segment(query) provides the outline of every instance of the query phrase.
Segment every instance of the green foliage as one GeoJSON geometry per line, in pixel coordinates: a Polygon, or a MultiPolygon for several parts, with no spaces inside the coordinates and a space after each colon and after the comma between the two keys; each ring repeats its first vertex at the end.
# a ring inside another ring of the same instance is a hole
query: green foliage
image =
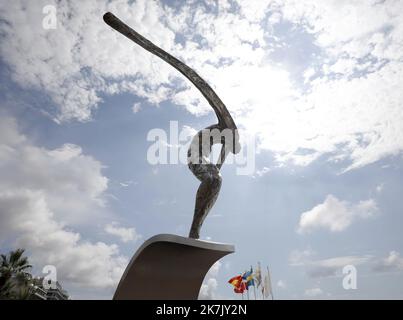
{"type": "Polygon", "coordinates": [[[8,255],[0,254],[0,299],[29,299],[31,295],[32,274],[28,271],[33,267],[29,263],[28,258],[23,255],[25,249],[18,249],[14,251],[10,251],[8,255]]]}

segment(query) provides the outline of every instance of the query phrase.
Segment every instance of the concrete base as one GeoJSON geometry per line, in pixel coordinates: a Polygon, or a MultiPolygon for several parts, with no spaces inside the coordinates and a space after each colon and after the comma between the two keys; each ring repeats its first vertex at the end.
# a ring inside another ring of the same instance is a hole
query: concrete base
{"type": "Polygon", "coordinates": [[[203,281],[206,274],[213,264],[221,258],[228,254],[233,253],[235,250],[233,245],[204,241],[168,234],[161,234],[148,239],[137,251],[128,265],[120,281],[113,298],[115,300],[144,300],[148,299],[153,300],[171,300],[175,299],[188,300],[194,300],[198,298],[199,292],[203,281]]]}

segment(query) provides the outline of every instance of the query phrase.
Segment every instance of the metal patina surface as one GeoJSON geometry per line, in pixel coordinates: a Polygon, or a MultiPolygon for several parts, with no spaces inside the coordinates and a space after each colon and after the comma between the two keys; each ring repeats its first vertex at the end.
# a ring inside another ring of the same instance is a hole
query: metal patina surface
{"type": "Polygon", "coordinates": [[[197,192],[196,197],[193,221],[189,233],[189,237],[197,239],[200,237],[200,229],[207,215],[213,206],[218,196],[221,187],[222,179],[220,173],[221,166],[224,162],[226,157],[229,152],[236,153],[240,151],[239,137],[236,125],[225,105],[207,82],[198,75],[194,70],[147,39],[128,26],[111,13],[109,12],[103,16],[104,21],[110,26],[151,53],[157,56],[175,68],[194,84],[197,89],[201,92],[213,109],[218,119],[218,123],[199,131],[193,139],[191,146],[188,152],[188,160],[189,168],[192,172],[201,182],[197,192]],[[222,144],[221,153],[219,158],[217,164],[210,163],[209,158],[212,146],[216,143],[222,144]],[[207,131],[210,132],[215,131],[210,138],[202,139],[203,134],[207,131]],[[233,133],[229,135],[225,135],[225,139],[221,139],[224,131],[233,133]]]}

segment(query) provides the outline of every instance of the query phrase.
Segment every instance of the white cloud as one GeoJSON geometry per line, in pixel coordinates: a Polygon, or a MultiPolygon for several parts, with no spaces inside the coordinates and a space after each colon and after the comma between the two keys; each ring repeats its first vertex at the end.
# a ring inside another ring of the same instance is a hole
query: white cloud
{"type": "Polygon", "coordinates": [[[346,201],[341,201],[332,195],[328,195],[323,203],[319,204],[310,210],[303,213],[301,215],[298,228],[298,233],[308,233],[315,229],[321,229],[319,228],[327,229],[333,232],[339,232],[344,230],[351,225],[354,220],[361,219],[366,219],[373,216],[377,211],[377,207],[376,202],[372,199],[361,201],[356,204],[352,204],[346,201]]]}
{"type": "Polygon", "coordinates": [[[141,109],[141,103],[134,103],[132,107],[132,112],[134,113],[138,113],[141,109]]]}
{"type": "Polygon", "coordinates": [[[374,267],[373,270],[379,272],[402,271],[403,269],[403,258],[401,257],[399,252],[392,250],[387,257],[379,260],[374,267]]]}
{"type": "Polygon", "coordinates": [[[106,233],[116,236],[123,242],[136,241],[142,236],[136,232],[135,228],[130,228],[120,227],[118,223],[117,222],[113,222],[111,223],[106,225],[104,229],[106,233]]]}
{"type": "Polygon", "coordinates": [[[311,298],[319,296],[323,294],[323,292],[319,287],[315,287],[317,288],[306,289],[304,293],[305,295],[306,296],[311,298]]]}
{"type": "Polygon", "coordinates": [[[75,285],[81,287],[87,287],[110,288],[116,285],[128,262],[126,257],[120,255],[117,245],[108,245],[102,242],[91,243],[82,239],[79,233],[71,231],[61,223],[56,221],[53,213],[46,204],[46,198],[42,192],[25,189],[0,192],[0,205],[2,212],[0,217],[2,238],[6,235],[8,239],[15,238],[15,246],[26,248],[29,253],[31,262],[39,268],[49,264],[57,267],[58,278],[63,284],[68,286],[75,285]]]}
{"type": "Polygon", "coordinates": [[[376,186],[376,191],[377,193],[381,193],[384,189],[385,184],[383,183],[380,184],[376,186]]]}
{"type": "Polygon", "coordinates": [[[102,165],[95,159],[83,153],[77,145],[66,145],[52,150],[36,146],[18,131],[17,125],[14,119],[3,116],[0,119],[1,136],[0,142],[0,241],[12,244],[13,246],[26,248],[30,257],[30,261],[39,269],[48,264],[56,266],[59,280],[66,286],[74,285],[87,288],[111,288],[116,285],[127,263],[127,258],[121,255],[117,246],[113,244],[109,245],[103,242],[93,242],[82,238],[80,234],[73,230],[83,223],[92,222],[97,213],[98,220],[105,212],[104,194],[108,180],[101,173],[102,165]]]}
{"type": "Polygon", "coordinates": [[[374,258],[368,255],[366,256],[343,256],[331,258],[320,260],[313,260],[307,263],[308,269],[307,273],[310,277],[315,278],[331,277],[332,276],[340,275],[344,266],[348,265],[352,265],[356,266],[370,262],[374,258]]]}
{"type": "MultiPolygon", "coordinates": [[[[241,9],[248,23],[244,28],[254,28],[256,19],[263,21],[265,12],[269,11],[292,23],[294,28],[312,36],[312,43],[304,43],[316,47],[321,53],[319,58],[305,57],[310,64],[305,72],[305,79],[310,88],[306,92],[292,84],[291,73],[295,70],[276,65],[268,57],[278,44],[285,46],[294,45],[284,36],[276,43],[276,33],[270,28],[254,33],[249,32],[251,42],[256,41],[259,45],[249,48],[243,41],[237,42],[237,35],[229,35],[233,30],[233,23],[240,17],[234,17],[232,13],[225,12],[216,17],[203,12],[203,20],[193,21],[192,32],[204,37],[209,46],[195,50],[185,50],[184,55],[197,65],[198,70],[212,82],[228,106],[235,115],[236,121],[260,138],[260,148],[273,151],[279,163],[290,162],[304,167],[325,154],[330,155],[332,161],[351,160],[346,170],[362,167],[390,155],[395,155],[403,150],[402,113],[403,94],[400,88],[403,73],[402,54],[398,49],[403,43],[403,37],[399,36],[399,30],[403,28],[401,16],[403,11],[398,9],[401,3],[356,2],[276,1],[255,3],[240,1],[241,9]],[[203,60],[212,61],[210,47],[215,48],[215,60],[219,57],[229,57],[234,61],[216,68],[209,64],[201,64],[203,60]],[[395,54],[393,61],[385,62],[394,55],[386,55],[386,50],[373,51],[374,47],[387,48],[395,54]],[[317,72],[320,68],[327,69],[327,74],[317,72]],[[266,37],[274,37],[274,43],[267,41],[266,37]]],[[[187,101],[189,111],[201,110],[200,104],[187,101]]],[[[189,89],[185,96],[201,96],[189,89]]],[[[281,60],[286,65],[288,60],[281,60]]]]}
{"type": "Polygon", "coordinates": [[[119,185],[124,188],[126,188],[132,185],[136,185],[137,183],[137,182],[130,180],[126,181],[119,182],[119,185]]]}
{"type": "Polygon", "coordinates": [[[369,266],[375,272],[380,272],[384,273],[391,272],[399,272],[403,271],[403,259],[400,255],[400,253],[394,250],[390,251],[388,256],[383,258],[376,257],[372,255],[358,255],[340,256],[323,259],[318,259],[317,254],[308,248],[307,250],[295,250],[290,253],[289,258],[289,264],[292,266],[303,267],[306,271],[307,275],[312,278],[343,277],[342,271],[345,266],[350,265],[357,267],[363,265],[369,266]]]}
{"type": "Polygon", "coordinates": [[[217,276],[222,265],[221,261],[217,261],[210,269],[207,274],[203,283],[200,289],[199,295],[199,299],[208,300],[212,300],[217,299],[219,298],[216,291],[218,286],[217,276]]]}
{"type": "Polygon", "coordinates": [[[83,121],[90,119],[92,111],[100,101],[100,93],[113,94],[125,91],[131,92],[153,104],[168,100],[185,107],[193,114],[212,112],[202,95],[171,67],[121,36],[104,24],[101,18],[105,11],[110,10],[137,30],[196,69],[217,91],[234,116],[237,123],[259,137],[259,148],[272,151],[278,162],[306,166],[325,154],[332,161],[345,161],[345,170],[357,169],[386,157],[399,154],[403,149],[403,114],[402,109],[403,91],[399,89],[403,78],[403,5],[401,1],[285,1],[281,0],[255,1],[238,1],[240,11],[235,13],[227,2],[219,4],[219,16],[198,3],[186,3],[175,9],[157,2],[140,0],[135,2],[87,1],[83,3],[65,1],[57,4],[59,21],[57,30],[45,30],[41,28],[41,4],[49,4],[49,0],[38,3],[18,1],[0,7],[0,13],[10,24],[5,23],[1,25],[5,45],[0,52],[5,62],[10,66],[13,79],[23,86],[38,88],[50,94],[60,111],[55,116],[60,120],[77,119],[83,121]],[[296,52],[305,52],[307,48],[313,50],[302,57],[296,52]],[[300,34],[300,38],[290,37],[294,33],[300,34]],[[291,25],[291,31],[287,32],[287,25],[291,25]],[[297,57],[295,62],[290,56],[297,57]]]}
{"type": "Polygon", "coordinates": [[[304,2],[294,1],[279,1],[284,18],[296,24],[315,36],[315,45],[322,50],[323,60],[314,62],[326,67],[329,60],[329,72],[342,73],[340,77],[330,78],[326,75],[311,82],[312,89],[305,97],[309,111],[303,115],[302,126],[312,124],[313,139],[307,142],[308,135],[301,136],[307,147],[322,153],[333,152],[351,159],[352,163],[347,169],[357,168],[374,162],[386,156],[398,154],[403,149],[401,129],[403,94],[398,88],[403,76],[402,57],[403,36],[401,31],[403,27],[402,19],[403,5],[401,1],[380,2],[376,1],[330,1],[318,2],[313,0],[304,2]],[[338,145],[346,145],[345,151],[338,145]]]}
{"type": "Polygon", "coordinates": [[[105,200],[103,196],[108,184],[108,180],[101,172],[103,167],[101,163],[92,157],[84,154],[79,146],[72,144],[65,144],[55,149],[48,149],[36,146],[29,141],[25,136],[19,133],[14,119],[2,116],[0,120],[0,128],[7,133],[0,138],[0,170],[1,174],[0,185],[0,190],[15,190],[23,188],[34,190],[41,190],[46,198],[46,202],[52,211],[60,218],[69,223],[80,223],[87,222],[96,217],[105,216],[105,200]],[[67,197],[71,197],[75,201],[67,201],[67,197]]]}
{"type": "Polygon", "coordinates": [[[167,94],[160,85],[172,83],[167,79],[173,72],[172,68],[154,58],[106,25],[102,19],[103,14],[109,10],[113,12],[136,29],[168,50],[172,49],[174,33],[165,27],[159,18],[163,11],[157,2],[144,1],[128,2],[88,1],[81,3],[70,1],[57,2],[41,0],[36,2],[14,1],[8,5],[0,4],[0,13],[8,23],[2,23],[1,28],[6,45],[2,46],[0,51],[2,58],[11,66],[13,79],[22,86],[42,90],[50,95],[58,108],[55,118],[63,121],[74,119],[85,121],[91,119],[91,113],[101,100],[99,92],[117,93],[123,91],[131,91],[153,103],[157,103],[165,99],[167,94]],[[42,28],[42,8],[52,3],[57,9],[57,30],[47,30],[42,28]]]}
{"type": "Polygon", "coordinates": [[[277,287],[281,289],[286,289],[287,287],[287,285],[285,281],[281,280],[280,279],[277,283],[277,287]]]}
{"type": "Polygon", "coordinates": [[[290,265],[295,266],[302,265],[310,261],[311,257],[315,255],[316,253],[311,249],[309,248],[305,250],[294,250],[290,253],[289,257],[289,261],[290,265]]]}
{"type": "Polygon", "coordinates": [[[301,251],[297,250],[292,251],[289,256],[289,264],[292,266],[304,267],[306,270],[308,275],[313,278],[320,278],[337,276],[342,274],[342,270],[344,266],[348,265],[352,265],[356,266],[368,263],[373,261],[374,257],[370,255],[354,256],[341,256],[324,259],[318,259],[316,253],[310,249],[306,249],[301,251]]]}
{"type": "Polygon", "coordinates": [[[271,173],[271,169],[268,167],[264,166],[261,170],[257,170],[256,173],[256,175],[260,177],[265,175],[269,173],[270,171],[271,173]]]}
{"type": "Polygon", "coordinates": [[[208,280],[203,283],[200,289],[199,295],[199,299],[202,300],[212,300],[216,299],[216,290],[218,286],[218,283],[216,278],[209,278],[208,280]]]}

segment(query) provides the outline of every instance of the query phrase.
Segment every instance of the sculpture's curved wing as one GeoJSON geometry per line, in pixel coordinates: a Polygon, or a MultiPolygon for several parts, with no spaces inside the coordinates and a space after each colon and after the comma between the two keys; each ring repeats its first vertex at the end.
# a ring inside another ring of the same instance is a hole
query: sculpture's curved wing
{"type": "Polygon", "coordinates": [[[103,16],[104,21],[111,27],[136,43],[148,51],[157,56],[175,68],[191,81],[204,96],[214,110],[219,121],[220,126],[231,129],[235,129],[237,128],[229,112],[224,104],[207,82],[200,77],[194,70],[179,60],[160,48],[128,26],[111,13],[109,12],[103,16]]]}

